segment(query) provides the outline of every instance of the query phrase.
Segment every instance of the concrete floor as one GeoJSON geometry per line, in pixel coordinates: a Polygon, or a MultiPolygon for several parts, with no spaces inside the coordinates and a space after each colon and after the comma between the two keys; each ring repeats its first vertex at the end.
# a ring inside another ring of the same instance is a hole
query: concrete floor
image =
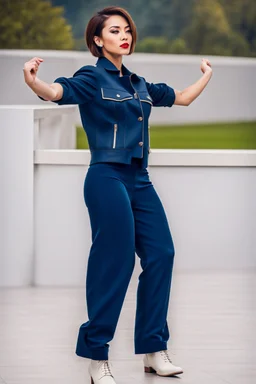
{"type": "MultiPolygon", "coordinates": [[[[135,355],[133,348],[133,336],[138,272],[134,271],[127,293],[114,338],[110,343],[109,359],[113,362],[113,370],[117,384],[161,384],[179,382],[186,384],[256,384],[256,378],[256,299],[255,283],[256,271],[178,271],[174,269],[171,296],[168,315],[168,323],[171,336],[168,346],[173,362],[183,368],[184,374],[166,378],[144,372],[142,360],[143,355],[135,355]]],[[[87,367],[90,360],[79,357],[75,354],[76,339],[80,324],[88,320],[85,305],[85,292],[83,288],[30,287],[32,288],[1,288],[0,293],[0,384],[69,384],[73,382],[77,384],[90,384],[87,367]]]]}

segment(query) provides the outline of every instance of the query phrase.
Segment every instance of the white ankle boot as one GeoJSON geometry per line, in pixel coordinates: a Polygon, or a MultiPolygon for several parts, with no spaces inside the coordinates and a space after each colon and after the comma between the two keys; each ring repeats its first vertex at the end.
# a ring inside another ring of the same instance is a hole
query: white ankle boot
{"type": "Polygon", "coordinates": [[[183,373],[183,372],[182,368],[177,366],[173,365],[167,350],[162,350],[164,351],[160,351],[152,353],[145,354],[144,359],[143,357],[144,368],[145,372],[151,373],[155,373],[160,376],[171,376],[183,373]]]}
{"type": "Polygon", "coordinates": [[[113,374],[111,371],[112,364],[107,360],[91,360],[88,369],[91,380],[90,384],[116,384],[113,374]]]}

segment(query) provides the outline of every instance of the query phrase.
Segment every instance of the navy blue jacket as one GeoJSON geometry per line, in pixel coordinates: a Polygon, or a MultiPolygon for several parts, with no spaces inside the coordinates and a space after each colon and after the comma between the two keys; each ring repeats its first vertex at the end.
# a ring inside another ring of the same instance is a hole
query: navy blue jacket
{"type": "Polygon", "coordinates": [[[122,64],[122,78],[120,72],[112,62],[104,57],[99,57],[95,66],[91,65],[84,66],[74,73],[72,78],[60,77],[53,81],[63,85],[63,97],[55,102],[60,105],[69,104],[78,104],[83,126],[86,133],[91,154],[90,164],[101,162],[119,162],[129,164],[132,157],[143,158],[143,166],[148,167],[148,153],[150,153],[150,145],[149,118],[152,106],[161,107],[171,107],[176,99],[174,89],[164,83],[148,83],[143,77],[131,72],[122,64]]]}

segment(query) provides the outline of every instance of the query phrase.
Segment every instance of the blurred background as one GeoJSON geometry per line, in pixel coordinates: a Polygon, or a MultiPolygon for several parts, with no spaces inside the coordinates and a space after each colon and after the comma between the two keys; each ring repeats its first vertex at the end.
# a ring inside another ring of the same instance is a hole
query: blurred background
{"type": "Polygon", "coordinates": [[[130,12],[137,26],[139,37],[135,52],[217,55],[256,57],[256,2],[252,0],[135,0],[112,2],[105,0],[21,0],[17,1],[7,0],[1,0],[0,26],[1,30],[0,49],[29,49],[86,50],[84,39],[84,28],[94,12],[106,6],[117,5],[125,8],[130,12]]]}

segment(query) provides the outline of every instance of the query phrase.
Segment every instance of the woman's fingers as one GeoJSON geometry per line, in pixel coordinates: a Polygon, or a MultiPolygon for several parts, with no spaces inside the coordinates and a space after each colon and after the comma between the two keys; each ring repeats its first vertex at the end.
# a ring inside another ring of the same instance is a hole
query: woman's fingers
{"type": "Polygon", "coordinates": [[[23,70],[27,70],[31,72],[31,71],[33,72],[37,72],[40,64],[41,64],[42,61],[43,63],[43,59],[38,57],[34,57],[24,64],[24,66],[23,70]]]}
{"type": "Polygon", "coordinates": [[[43,61],[43,59],[38,57],[35,57],[30,60],[31,61],[36,61],[34,60],[43,61]]]}
{"type": "Polygon", "coordinates": [[[33,62],[34,62],[38,65],[40,65],[40,63],[44,60],[37,58],[35,58],[33,62]]]}
{"type": "Polygon", "coordinates": [[[42,61],[43,63],[43,59],[36,57],[35,57],[30,60],[28,61],[39,66],[41,63],[42,61]]]}
{"type": "Polygon", "coordinates": [[[209,60],[204,58],[202,58],[201,63],[201,64],[200,68],[203,73],[205,73],[207,71],[212,71],[211,64],[209,60]]]}
{"type": "Polygon", "coordinates": [[[203,61],[208,65],[211,67],[211,64],[209,60],[204,58],[201,60],[203,61]]]}
{"type": "Polygon", "coordinates": [[[30,61],[25,62],[23,69],[25,80],[26,83],[29,84],[33,82],[35,80],[39,66],[44,60],[42,58],[36,57],[34,57],[29,60],[30,61]]]}

